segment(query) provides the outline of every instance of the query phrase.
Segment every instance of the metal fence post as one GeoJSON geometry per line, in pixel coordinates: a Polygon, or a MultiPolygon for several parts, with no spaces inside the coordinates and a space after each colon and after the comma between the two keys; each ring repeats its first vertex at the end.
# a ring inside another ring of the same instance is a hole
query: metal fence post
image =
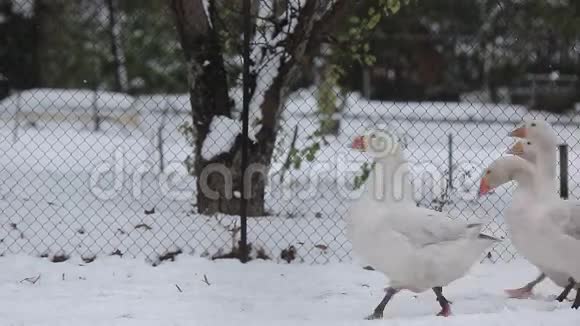
{"type": "Polygon", "coordinates": [[[101,123],[100,114],[98,104],[98,99],[99,97],[98,92],[98,88],[93,89],[93,100],[92,105],[93,113],[94,127],[94,131],[96,132],[100,131],[100,127],[101,123]]]}
{"type": "Polygon", "coordinates": [[[568,199],[569,195],[568,180],[568,144],[560,144],[559,147],[560,169],[560,197],[564,199],[568,199]]]}
{"type": "Polygon", "coordinates": [[[160,173],[163,173],[165,168],[164,161],[164,143],[163,145],[164,140],[163,131],[166,123],[169,107],[167,104],[167,100],[163,110],[162,111],[162,116],[159,127],[157,133],[157,149],[159,156],[159,165],[160,173]]]}
{"type": "Polygon", "coordinates": [[[241,179],[240,225],[241,225],[240,236],[240,259],[243,263],[248,261],[247,230],[247,201],[245,179],[245,175],[248,164],[248,142],[249,120],[250,90],[250,38],[252,34],[251,25],[251,4],[250,0],[244,0],[243,3],[243,29],[244,33],[243,52],[243,99],[242,122],[242,136],[241,179]]]}
{"type": "Polygon", "coordinates": [[[453,136],[450,132],[448,135],[448,185],[448,189],[451,190],[453,189],[453,136]]]}
{"type": "Polygon", "coordinates": [[[20,117],[22,110],[22,96],[20,91],[17,92],[17,97],[16,108],[14,124],[13,133],[13,143],[16,143],[18,140],[18,130],[20,126],[20,117]]]}

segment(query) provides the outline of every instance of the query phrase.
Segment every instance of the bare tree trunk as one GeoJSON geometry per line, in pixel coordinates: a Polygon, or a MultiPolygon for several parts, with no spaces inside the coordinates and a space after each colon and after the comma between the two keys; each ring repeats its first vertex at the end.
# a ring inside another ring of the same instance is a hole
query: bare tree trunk
{"type": "MultiPolygon", "coordinates": [[[[213,162],[204,159],[202,155],[202,147],[209,132],[211,122],[215,116],[225,116],[229,117],[232,104],[228,94],[228,86],[221,48],[217,35],[209,23],[202,0],[173,0],[171,4],[174,12],[181,43],[187,62],[190,99],[193,124],[194,142],[193,165],[191,173],[197,177],[197,208],[200,213],[211,214],[216,212],[233,213],[226,203],[230,194],[226,194],[225,180],[217,174],[211,175],[207,178],[207,184],[209,188],[219,193],[219,198],[211,199],[203,190],[200,177],[205,168],[213,162]]],[[[225,153],[213,159],[214,163],[222,162],[227,167],[227,161],[232,162],[232,154],[225,153]]],[[[240,143],[236,141],[234,145],[240,143]]]]}
{"type": "MultiPolygon", "coordinates": [[[[194,134],[194,142],[193,173],[197,178],[197,208],[200,213],[211,214],[219,212],[229,214],[240,214],[240,198],[236,194],[241,192],[241,144],[242,136],[238,135],[229,151],[220,154],[210,159],[205,159],[202,155],[202,149],[204,142],[207,137],[211,123],[215,116],[223,116],[230,117],[233,104],[228,93],[228,86],[222,53],[217,33],[209,23],[202,0],[172,0],[172,7],[176,17],[178,31],[181,38],[181,43],[187,60],[190,97],[194,134]],[[217,167],[224,173],[210,173],[217,167]]],[[[265,177],[257,173],[252,176],[251,187],[252,193],[249,197],[248,206],[248,216],[264,215],[265,177]]],[[[250,149],[250,164],[264,161],[262,151],[269,147],[264,144],[251,144],[250,149]]],[[[210,5],[209,14],[214,15],[214,7],[210,5]]]]}
{"type": "Polygon", "coordinates": [[[339,99],[339,94],[336,88],[337,84],[333,81],[334,77],[331,70],[332,68],[326,63],[321,69],[319,78],[321,78],[317,87],[318,108],[320,113],[320,124],[319,131],[320,135],[338,135],[340,127],[339,119],[338,117],[340,108],[338,103],[339,99]]]}
{"type": "Polygon", "coordinates": [[[113,58],[114,80],[114,90],[120,92],[126,92],[128,89],[128,79],[125,61],[125,57],[122,42],[122,37],[121,14],[118,9],[118,5],[117,0],[107,0],[106,3],[109,13],[109,31],[111,46],[111,53],[113,58]]]}
{"type": "MultiPolygon", "coordinates": [[[[215,21],[215,1],[209,0],[209,8],[204,8],[203,0],[172,0],[172,8],[175,14],[177,26],[187,63],[195,143],[192,173],[197,177],[197,208],[200,213],[209,214],[217,212],[236,215],[240,213],[241,176],[241,151],[242,135],[238,135],[229,150],[210,159],[204,159],[201,154],[204,141],[208,134],[211,123],[215,116],[230,116],[232,105],[229,95],[222,50],[217,32],[209,21],[215,21]],[[209,173],[216,165],[227,170],[225,179],[223,173],[209,173]],[[218,193],[217,198],[205,191],[200,191],[205,188],[218,193]]],[[[297,24],[292,33],[285,40],[285,50],[289,58],[280,63],[277,73],[263,94],[252,94],[261,97],[260,110],[262,115],[261,128],[255,136],[256,142],[250,142],[249,151],[249,168],[248,175],[250,188],[245,190],[248,201],[248,216],[258,216],[265,215],[265,189],[278,129],[281,110],[289,94],[289,86],[297,75],[311,48],[309,43],[312,35],[321,37],[315,29],[316,13],[324,0],[309,0],[300,10],[297,24]]],[[[335,7],[344,8],[347,1],[338,1],[335,7]]],[[[318,21],[330,22],[341,21],[324,17],[318,21]]],[[[337,11],[331,10],[328,14],[335,15],[337,11]]]]}

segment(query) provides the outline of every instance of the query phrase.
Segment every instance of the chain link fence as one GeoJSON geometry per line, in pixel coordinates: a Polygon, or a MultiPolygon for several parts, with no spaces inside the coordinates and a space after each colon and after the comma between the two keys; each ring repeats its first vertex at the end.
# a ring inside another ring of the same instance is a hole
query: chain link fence
{"type": "MultiPolygon", "coordinates": [[[[98,255],[142,256],[155,263],[182,253],[214,258],[239,257],[241,229],[239,210],[242,194],[235,174],[231,194],[221,192],[215,202],[199,195],[205,184],[212,190],[229,179],[204,176],[206,184],[199,183],[199,168],[220,161],[232,171],[238,169],[243,98],[240,32],[232,35],[239,22],[227,18],[243,9],[235,2],[228,8],[216,1],[173,1],[170,7],[153,4],[130,5],[115,1],[0,1],[0,33],[10,47],[0,52],[0,60],[12,66],[0,69],[0,87],[9,91],[0,102],[0,254],[19,253],[47,256],[57,262],[75,254],[90,262],[98,255]],[[204,16],[209,30],[223,28],[219,36],[230,41],[222,57],[228,87],[221,93],[217,74],[205,81],[214,97],[209,103],[197,98],[195,73],[196,59],[201,70],[212,69],[216,61],[199,59],[196,47],[188,49],[188,28],[195,15],[204,16]],[[227,113],[204,109],[204,104],[220,102],[219,94],[231,99],[227,113]],[[38,78],[26,80],[27,60],[37,65],[38,78]],[[68,27],[76,26],[78,33],[60,32],[51,17],[68,27]],[[28,57],[27,47],[47,51],[47,56],[28,57]],[[73,59],[63,61],[54,51],[68,52],[73,59]],[[9,61],[14,55],[23,55],[25,64],[9,61]],[[194,3],[210,3],[202,13],[194,3]],[[35,31],[44,42],[31,42],[35,31]],[[45,30],[32,26],[40,21],[45,30]]],[[[325,37],[304,67],[289,67],[298,50],[278,47],[293,40],[315,40],[316,28],[299,35],[301,23],[308,18],[309,1],[254,1],[250,17],[256,27],[250,45],[252,88],[249,104],[249,164],[259,155],[267,167],[264,178],[251,178],[246,182],[257,187],[265,180],[262,203],[250,201],[247,221],[248,250],[250,257],[290,262],[325,263],[351,260],[351,248],[345,233],[345,214],[367,173],[373,158],[350,149],[352,138],[376,127],[398,134],[410,162],[417,205],[447,212],[451,218],[486,223],[485,232],[506,240],[490,249],[487,260],[508,262],[518,255],[509,240],[502,213],[510,201],[511,187],[502,188],[483,200],[476,197],[481,171],[515,142],[506,135],[525,118],[548,119],[568,148],[570,197],[578,196],[578,156],[580,117],[577,113],[579,57],[577,34],[561,36],[552,21],[568,19],[568,10],[556,3],[548,5],[551,16],[527,20],[521,9],[533,12],[524,1],[468,1],[477,8],[466,12],[467,19],[456,16],[467,5],[460,1],[445,1],[441,7],[418,2],[385,17],[371,34],[363,56],[373,62],[336,59],[340,49],[325,37]],[[283,101],[274,112],[263,106],[285,66],[294,75],[277,95],[283,101]],[[276,26],[287,32],[287,39],[280,39],[276,26]],[[265,132],[269,119],[273,119],[274,129],[265,132]],[[538,32],[525,34],[531,23],[538,32]]],[[[341,4],[338,0],[312,10],[315,27],[341,4]]],[[[363,6],[360,16],[362,21],[370,9],[363,6]]]]}

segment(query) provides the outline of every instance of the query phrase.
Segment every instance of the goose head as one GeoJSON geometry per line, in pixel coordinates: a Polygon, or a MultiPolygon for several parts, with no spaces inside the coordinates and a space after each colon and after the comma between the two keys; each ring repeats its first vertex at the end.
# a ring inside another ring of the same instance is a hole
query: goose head
{"type": "Polygon", "coordinates": [[[510,132],[509,136],[514,137],[520,138],[524,138],[536,142],[539,146],[546,147],[550,147],[554,148],[558,143],[558,138],[555,132],[551,126],[547,121],[541,120],[526,120],[523,125],[517,128],[510,132]]]}
{"type": "Polygon", "coordinates": [[[557,168],[557,162],[554,156],[555,146],[548,148],[540,146],[537,142],[527,139],[520,139],[506,153],[520,157],[534,165],[539,179],[537,186],[538,186],[540,191],[548,191],[549,194],[554,194],[555,192],[557,168]]]}
{"type": "Polygon", "coordinates": [[[539,150],[538,145],[534,142],[530,140],[519,140],[513,144],[511,148],[508,149],[506,153],[513,155],[518,156],[534,164],[536,161],[539,150]]]}
{"type": "Polygon", "coordinates": [[[397,156],[401,154],[401,148],[398,137],[394,134],[380,130],[372,130],[363,135],[357,136],[353,139],[352,148],[362,152],[365,152],[376,158],[391,156],[397,156]]]}
{"type": "Polygon", "coordinates": [[[485,169],[481,178],[479,192],[479,196],[485,195],[489,193],[494,189],[509,182],[514,181],[521,185],[528,186],[532,185],[533,181],[533,165],[522,158],[515,156],[510,156],[497,159],[489,166],[485,169]]]}

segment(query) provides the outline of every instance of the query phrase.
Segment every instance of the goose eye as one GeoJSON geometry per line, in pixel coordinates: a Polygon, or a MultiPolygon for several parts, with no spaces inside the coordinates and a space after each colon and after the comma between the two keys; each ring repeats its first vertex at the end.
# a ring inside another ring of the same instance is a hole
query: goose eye
{"type": "Polygon", "coordinates": [[[528,141],[527,144],[528,145],[532,145],[532,143],[528,141]]]}
{"type": "Polygon", "coordinates": [[[371,136],[371,139],[375,139],[376,137],[376,135],[375,134],[371,134],[370,138],[371,136]]]}
{"type": "Polygon", "coordinates": [[[487,175],[491,174],[491,170],[487,170],[486,173],[487,175]]]}
{"type": "Polygon", "coordinates": [[[531,126],[532,127],[536,127],[536,123],[532,123],[531,126]]]}

